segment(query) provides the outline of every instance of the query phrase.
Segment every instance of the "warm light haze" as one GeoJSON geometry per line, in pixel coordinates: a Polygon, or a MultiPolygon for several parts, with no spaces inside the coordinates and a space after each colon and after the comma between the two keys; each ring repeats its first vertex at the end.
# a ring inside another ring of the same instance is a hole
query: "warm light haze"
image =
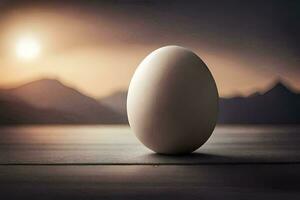
{"type": "MultiPolygon", "coordinates": [[[[1,33],[0,38],[0,87],[10,87],[43,78],[55,78],[93,97],[101,97],[120,90],[126,90],[130,80],[136,68],[144,57],[157,48],[168,45],[178,45],[186,47],[197,53],[205,62],[213,74],[221,96],[232,96],[238,94],[247,95],[257,91],[263,91],[271,85],[278,79],[282,79],[296,89],[300,89],[300,76],[298,55],[291,37],[279,28],[286,26],[279,24],[274,27],[273,18],[262,11],[257,15],[264,14],[261,22],[255,27],[251,27],[252,22],[258,22],[253,13],[244,13],[248,21],[244,22],[232,12],[230,7],[219,12],[212,13],[198,5],[177,3],[170,5],[166,3],[154,4],[139,7],[133,4],[126,4],[95,3],[87,4],[83,1],[77,1],[71,5],[46,2],[26,4],[21,2],[1,7],[0,12],[1,17],[0,24],[1,33]],[[172,14],[177,12],[179,8],[183,13],[179,15],[172,14]],[[236,24],[231,24],[233,19],[237,19],[236,24]],[[267,35],[272,32],[272,39],[267,35]]],[[[286,23],[283,18],[281,23],[286,23]]]]}

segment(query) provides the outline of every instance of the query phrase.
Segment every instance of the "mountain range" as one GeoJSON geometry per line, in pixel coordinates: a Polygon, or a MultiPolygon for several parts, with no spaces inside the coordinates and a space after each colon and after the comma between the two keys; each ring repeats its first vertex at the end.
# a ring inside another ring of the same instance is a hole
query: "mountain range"
{"type": "Polygon", "coordinates": [[[10,89],[4,89],[0,90],[0,124],[13,123],[11,124],[18,123],[54,123],[63,124],[68,123],[75,124],[79,123],[86,124],[96,124],[98,123],[105,124],[126,123],[119,113],[104,105],[92,98],[87,96],[75,89],[69,87],[57,80],[51,79],[43,79],[35,81],[10,89]]]}
{"type": "MultiPolygon", "coordinates": [[[[116,92],[106,97],[99,99],[95,99],[84,94],[73,88],[67,86],[55,79],[41,79],[13,88],[0,90],[0,124],[4,125],[9,124],[127,124],[126,103],[127,91],[122,91],[116,92]]],[[[292,91],[281,82],[278,82],[266,92],[262,93],[255,93],[247,97],[220,98],[219,118],[218,123],[227,124],[300,124],[300,94],[292,91]]]]}
{"type": "Polygon", "coordinates": [[[219,123],[232,124],[236,123],[243,124],[300,124],[300,94],[293,92],[281,82],[277,82],[273,87],[267,91],[261,94],[257,92],[247,97],[221,98],[219,104],[219,123]]]}

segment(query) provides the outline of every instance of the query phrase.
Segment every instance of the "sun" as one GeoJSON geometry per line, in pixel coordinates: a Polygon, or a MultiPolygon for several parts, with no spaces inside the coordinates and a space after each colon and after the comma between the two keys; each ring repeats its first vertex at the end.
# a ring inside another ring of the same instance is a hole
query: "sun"
{"type": "Polygon", "coordinates": [[[31,60],[37,57],[40,53],[40,49],[41,49],[39,41],[37,39],[30,37],[23,37],[18,40],[16,46],[16,53],[19,58],[26,60],[31,60]]]}

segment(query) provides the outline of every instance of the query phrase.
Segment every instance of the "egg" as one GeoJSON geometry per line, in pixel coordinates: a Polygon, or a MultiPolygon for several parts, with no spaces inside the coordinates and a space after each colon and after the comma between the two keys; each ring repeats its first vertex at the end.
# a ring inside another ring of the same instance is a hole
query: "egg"
{"type": "Polygon", "coordinates": [[[215,127],[218,113],[218,93],[215,81],[211,73],[205,63],[194,53],[190,50],[179,46],[165,46],[154,51],[145,58],[136,69],[129,86],[127,100],[127,111],[129,123],[132,130],[140,141],[147,147],[155,152],[163,154],[181,154],[193,152],[205,143],[211,135],[215,127]]]}

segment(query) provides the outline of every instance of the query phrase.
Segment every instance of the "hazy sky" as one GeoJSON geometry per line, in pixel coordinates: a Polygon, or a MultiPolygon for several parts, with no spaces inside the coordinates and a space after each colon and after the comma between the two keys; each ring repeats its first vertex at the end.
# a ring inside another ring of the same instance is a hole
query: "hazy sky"
{"type": "Polygon", "coordinates": [[[184,46],[194,50],[204,61],[212,72],[216,80],[220,94],[226,97],[237,93],[248,94],[256,90],[263,90],[279,78],[283,79],[289,83],[293,88],[300,89],[300,1],[213,1],[132,1],[71,1],[30,1],[0,1],[0,86],[10,86],[45,77],[50,77],[59,79],[65,83],[75,87],[88,94],[97,97],[104,96],[118,90],[125,90],[135,69],[144,57],[152,51],[162,46],[173,44],[184,46]],[[21,59],[16,54],[16,46],[19,39],[26,37],[34,38],[40,45],[40,55],[30,60],[21,59]]]}

